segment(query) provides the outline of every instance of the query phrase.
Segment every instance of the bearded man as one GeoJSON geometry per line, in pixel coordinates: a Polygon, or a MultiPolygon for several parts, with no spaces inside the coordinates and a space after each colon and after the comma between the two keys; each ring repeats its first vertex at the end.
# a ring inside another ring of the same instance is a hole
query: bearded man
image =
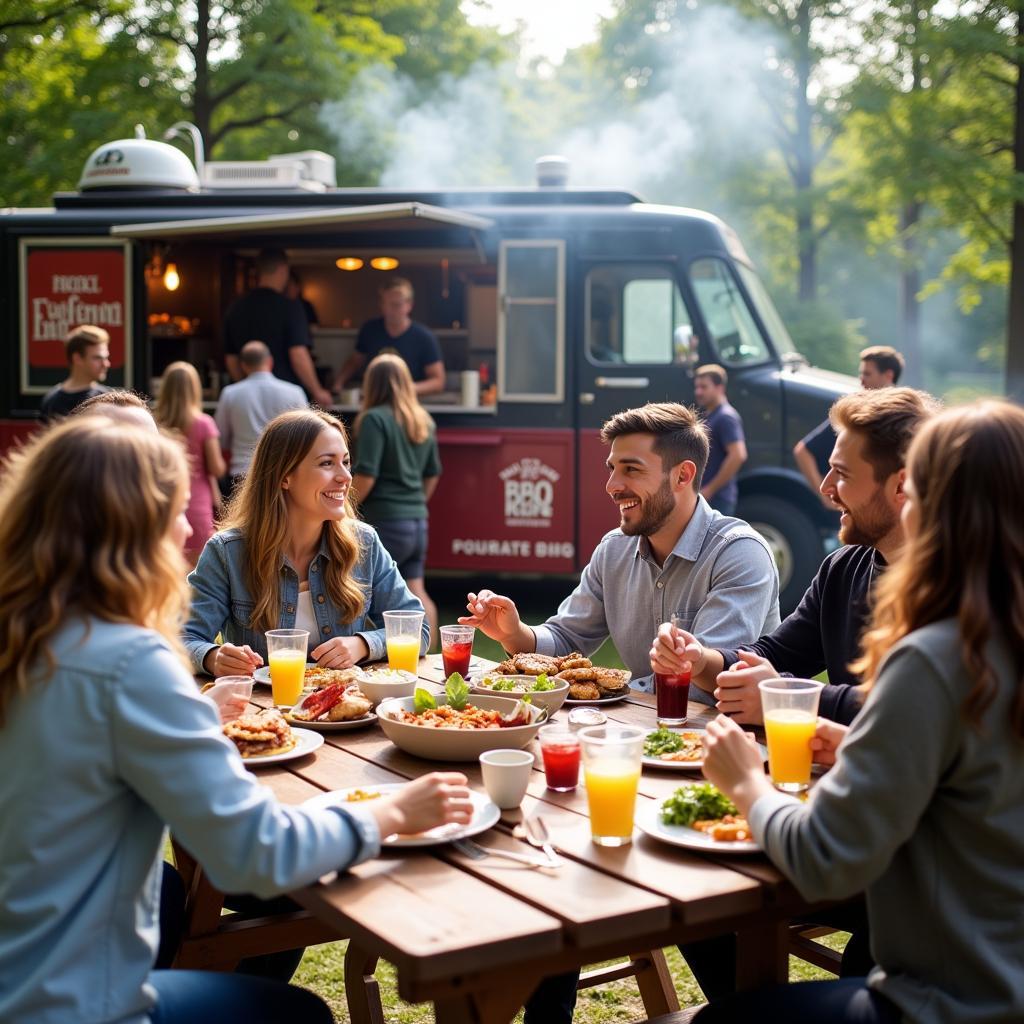
{"type": "Polygon", "coordinates": [[[838,436],[820,491],[841,514],[839,538],[844,545],[826,558],[796,610],[780,626],[743,650],[720,644],[693,630],[673,630],[669,622],[663,623],[649,657],[657,672],[674,673],[690,662],[694,684],[714,694],[718,709],[741,723],[756,724],[763,722],[758,682],[784,673],[807,679],[827,670],[829,684],[820,694],[819,715],[849,725],[861,707],[861,693],[848,666],[859,656],[861,635],[869,616],[874,583],[904,542],[900,515],[905,499],[904,490],[906,453],[916,432],[939,408],[937,400],[926,394],[903,386],[847,394],[833,405],[829,419],[838,436]]]}
{"type": "Polygon", "coordinates": [[[693,409],[674,403],[653,403],[617,414],[603,425],[601,439],[610,446],[606,492],[619,509],[620,525],[602,538],[573,593],[542,626],[524,625],[512,600],[488,590],[468,594],[467,615],[458,622],[476,626],[511,653],[534,652],[558,656],[577,650],[590,655],[610,636],[632,677],[633,688],[652,690],[649,652],[659,625],[675,616],[683,629],[718,647],[734,649],[779,626],[777,569],[769,549],[761,536],[742,521],[714,511],[700,494],[701,478],[708,459],[709,445],[706,429],[693,409]]]}

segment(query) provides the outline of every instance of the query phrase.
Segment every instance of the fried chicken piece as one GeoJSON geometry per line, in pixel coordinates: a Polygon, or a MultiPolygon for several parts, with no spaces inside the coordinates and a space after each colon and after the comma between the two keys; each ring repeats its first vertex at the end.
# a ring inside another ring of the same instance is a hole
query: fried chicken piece
{"type": "Polygon", "coordinates": [[[594,683],[585,681],[570,684],[568,695],[570,699],[588,701],[599,700],[601,696],[599,689],[594,683]]]}
{"type": "Polygon", "coordinates": [[[630,676],[627,671],[608,668],[595,668],[595,681],[603,696],[614,696],[620,694],[627,689],[630,676]]]}
{"type": "Polygon", "coordinates": [[[342,721],[350,721],[364,717],[373,707],[372,701],[354,684],[346,689],[340,701],[329,710],[327,716],[328,720],[333,722],[342,721]]]}
{"type": "Polygon", "coordinates": [[[515,675],[520,674],[516,668],[513,659],[509,658],[503,661],[493,670],[495,674],[504,675],[515,675]]]}
{"type": "Polygon", "coordinates": [[[545,673],[553,675],[558,672],[559,663],[557,658],[531,652],[529,653],[515,653],[510,659],[516,670],[516,674],[538,676],[545,673]]]}
{"type": "Polygon", "coordinates": [[[562,670],[556,677],[557,678],[571,683],[592,682],[597,679],[597,670],[592,666],[588,667],[572,668],[562,670]]]}
{"type": "Polygon", "coordinates": [[[559,673],[568,669],[587,668],[592,667],[592,663],[590,659],[586,657],[579,652],[573,652],[559,659],[559,673]]]}

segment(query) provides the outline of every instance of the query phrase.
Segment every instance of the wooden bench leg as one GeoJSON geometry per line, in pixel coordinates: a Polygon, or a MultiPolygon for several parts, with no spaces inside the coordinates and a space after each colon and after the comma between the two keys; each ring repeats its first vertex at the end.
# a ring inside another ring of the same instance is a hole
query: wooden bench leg
{"type": "Polygon", "coordinates": [[[743,992],[788,983],[789,929],[786,920],[745,928],[737,932],[737,990],[743,992]]]}
{"type": "Polygon", "coordinates": [[[362,950],[354,942],[350,942],[345,955],[344,964],[344,976],[347,1006],[351,1024],[385,1024],[379,985],[374,975],[379,958],[362,950]]]}
{"type": "Polygon", "coordinates": [[[594,987],[631,977],[636,979],[646,1012],[650,1017],[678,1011],[680,1007],[674,986],[663,951],[659,949],[631,954],[627,962],[596,968],[582,973],[577,986],[578,990],[594,987]]]}

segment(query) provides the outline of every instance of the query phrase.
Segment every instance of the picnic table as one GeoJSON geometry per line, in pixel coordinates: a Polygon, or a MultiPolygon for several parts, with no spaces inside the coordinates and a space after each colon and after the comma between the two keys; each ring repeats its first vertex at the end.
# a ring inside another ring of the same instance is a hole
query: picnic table
{"type": "MultiPolygon", "coordinates": [[[[410,1002],[433,1001],[438,1023],[507,1024],[544,976],[627,955],[633,961],[616,975],[635,974],[649,1015],[679,1009],[660,950],[665,946],[730,933],[737,934],[737,985],[741,991],[788,980],[789,922],[811,908],[764,855],[704,855],[669,846],[636,832],[632,844],[616,849],[592,844],[585,791],[558,793],[547,790],[539,758],[522,809],[503,812],[499,826],[475,838],[488,847],[534,852],[512,834],[523,816],[540,812],[566,865],[542,871],[492,857],[474,861],[448,845],[390,852],[290,895],[306,910],[240,922],[234,929],[221,914],[223,899],[184,850],[175,849],[190,890],[187,935],[177,966],[231,970],[242,956],[343,938],[349,939],[345,973],[352,1024],[382,1022],[372,974],[379,957],[395,964],[400,997],[410,1002]]],[[[377,727],[324,734],[326,743],[310,756],[255,772],[283,803],[296,804],[327,790],[405,781],[433,770],[462,770],[475,790],[483,790],[479,764],[428,762],[397,749],[377,727]]],[[[634,692],[626,700],[601,707],[611,721],[655,728],[653,697],[634,692]]],[[[695,774],[643,769],[637,801],[662,800],[695,774]]],[[[444,680],[439,655],[420,660],[419,678],[436,685],[444,680]]],[[[690,702],[690,723],[699,726],[715,714],[709,707],[690,702]]],[[[254,703],[270,704],[269,690],[254,692],[254,703]]]]}

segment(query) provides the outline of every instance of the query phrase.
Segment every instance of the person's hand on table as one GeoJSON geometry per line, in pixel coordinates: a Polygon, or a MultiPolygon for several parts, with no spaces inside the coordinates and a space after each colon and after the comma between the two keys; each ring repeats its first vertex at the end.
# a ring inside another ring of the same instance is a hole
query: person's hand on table
{"type": "Polygon", "coordinates": [[[818,718],[815,735],[810,742],[813,762],[826,766],[834,766],[836,759],[836,750],[849,731],[848,726],[823,718],[818,718]]]}
{"type": "Polygon", "coordinates": [[[510,647],[514,650],[522,649],[519,643],[523,630],[523,626],[515,603],[510,599],[486,589],[476,593],[468,593],[467,598],[467,610],[470,614],[458,618],[458,624],[478,627],[485,635],[501,644],[507,651],[510,647]]]}
{"type": "Polygon", "coordinates": [[[358,635],[348,637],[334,637],[315,648],[310,653],[310,657],[321,667],[331,669],[343,669],[352,667],[369,656],[369,648],[365,640],[358,635]]]}
{"type": "Polygon", "coordinates": [[[714,694],[719,712],[728,715],[740,724],[763,724],[763,714],[758,683],[764,679],[778,678],[778,673],[768,660],[752,652],[741,650],[737,652],[739,659],[731,668],[718,674],[714,694]]]}
{"type": "Polygon", "coordinates": [[[396,833],[411,834],[449,823],[467,824],[473,815],[466,775],[458,772],[432,772],[409,783],[393,795],[379,800],[368,801],[361,805],[373,813],[383,837],[396,833]]]}
{"type": "Polygon", "coordinates": [[[741,815],[746,816],[758,797],[774,790],[765,772],[762,756],[754,737],[740,728],[734,720],[724,715],[720,715],[708,724],[704,738],[705,754],[702,773],[736,804],[741,815]]]}
{"type": "Polygon", "coordinates": [[[706,651],[693,635],[667,622],[660,625],[649,653],[651,667],[653,672],[665,675],[676,675],[690,672],[694,675],[699,675],[704,666],[706,651]]]}
{"type": "Polygon", "coordinates": [[[229,643],[225,643],[210,652],[204,660],[204,666],[210,674],[217,678],[230,675],[251,675],[253,671],[263,665],[263,658],[248,645],[238,646],[229,643]]]}

